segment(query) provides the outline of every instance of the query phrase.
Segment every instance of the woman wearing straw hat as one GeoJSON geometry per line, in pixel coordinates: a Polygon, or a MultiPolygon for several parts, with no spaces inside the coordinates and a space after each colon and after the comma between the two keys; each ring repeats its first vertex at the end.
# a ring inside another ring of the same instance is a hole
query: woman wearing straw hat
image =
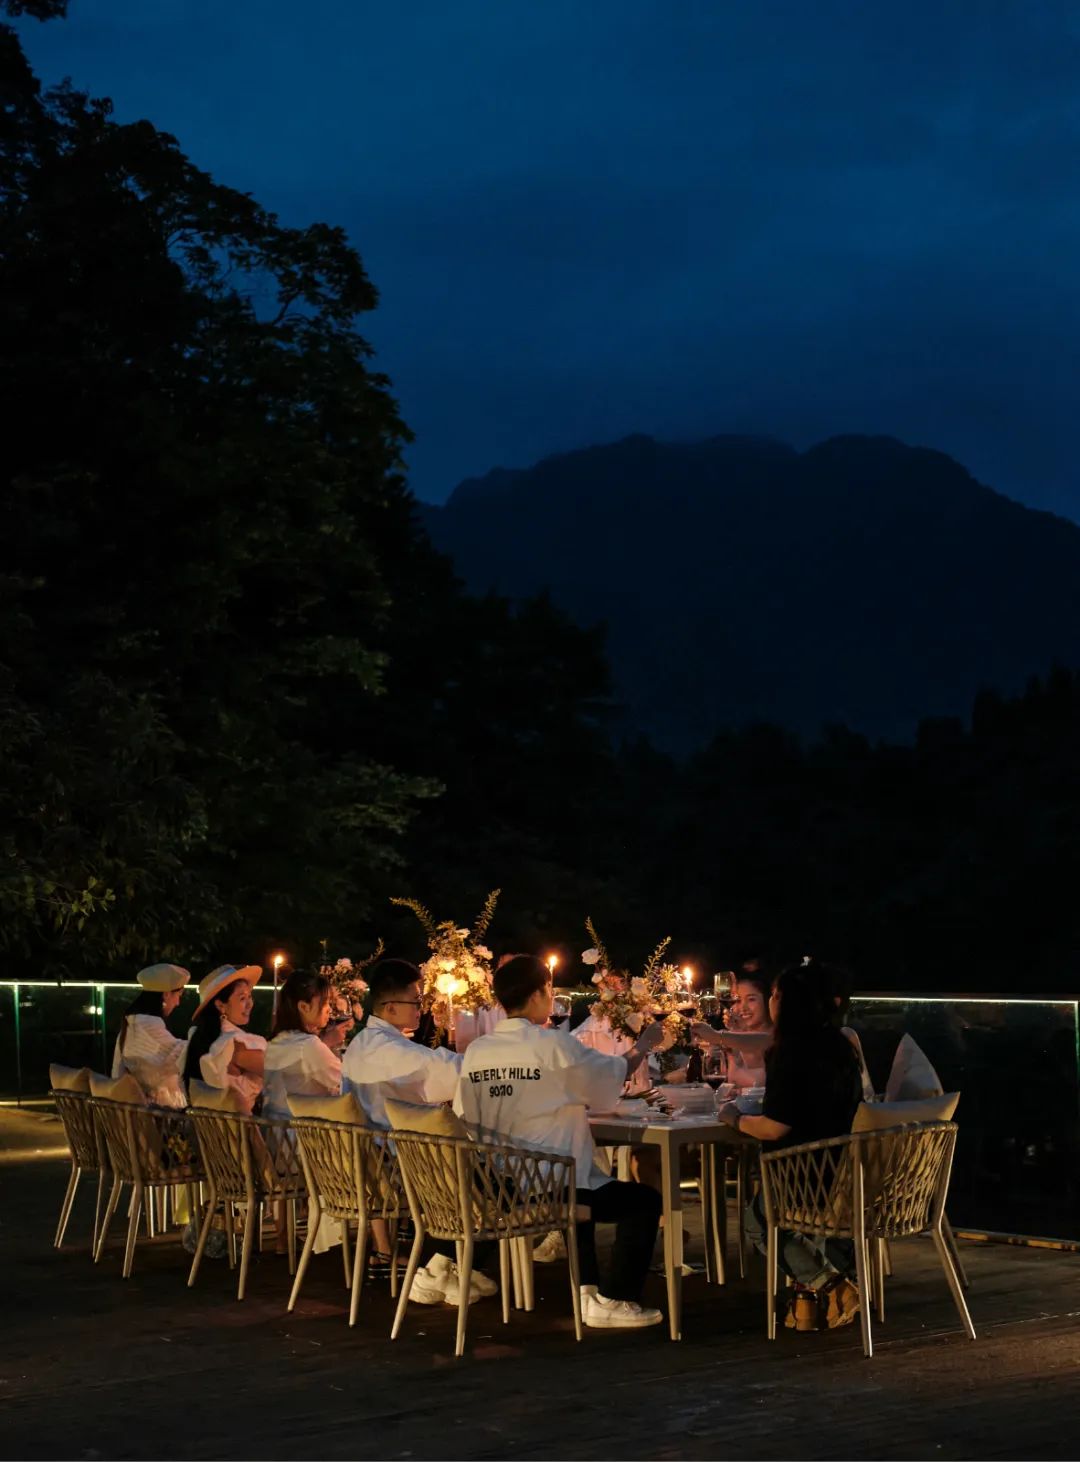
{"type": "Polygon", "coordinates": [[[253,1002],[252,989],[262,976],[262,967],[222,965],[206,976],[199,986],[200,1001],[193,1018],[184,1073],[185,1083],[196,1078],[218,1088],[231,1087],[237,1092],[247,1111],[251,1111],[262,1092],[266,1042],[264,1038],[244,1029],[250,1018],[253,1002]]]}
{"type": "Polygon", "coordinates": [[[181,1075],[185,1062],[188,1042],[173,1036],[166,1024],[167,1018],[178,1006],[184,986],[190,981],[190,972],[171,963],[158,963],[140,970],[136,978],[142,989],[124,1015],[114,1050],[111,1073],[114,1078],[129,1072],[137,1081],[152,1104],[177,1108],[186,1107],[187,1099],[181,1075]]]}

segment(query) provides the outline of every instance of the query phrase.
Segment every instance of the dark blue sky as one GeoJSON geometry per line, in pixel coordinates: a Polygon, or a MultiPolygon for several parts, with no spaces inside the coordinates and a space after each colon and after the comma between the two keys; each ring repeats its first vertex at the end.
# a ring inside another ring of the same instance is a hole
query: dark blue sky
{"type": "Polygon", "coordinates": [[[1026,502],[1080,518],[1075,423],[1080,354],[1080,6],[1054,0],[381,0],[72,0],[69,21],[19,25],[37,72],[113,97],[120,120],[143,116],[176,135],[194,161],[297,223],[321,219],[345,224],[383,298],[365,327],[418,439],[410,456],[415,491],[438,501],[463,477],[636,431],[677,439],[730,431],[772,434],[802,446],[839,431],[882,432],[953,453],[983,481],[1026,502]]]}

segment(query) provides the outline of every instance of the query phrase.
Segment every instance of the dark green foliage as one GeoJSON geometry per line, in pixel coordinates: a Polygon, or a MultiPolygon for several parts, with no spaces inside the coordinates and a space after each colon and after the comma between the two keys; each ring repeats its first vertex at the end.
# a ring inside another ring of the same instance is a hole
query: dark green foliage
{"type": "Polygon", "coordinates": [[[372,913],[414,806],[436,786],[377,761],[347,728],[382,688],[388,595],[378,569],[379,545],[414,536],[398,458],[406,433],[354,321],[377,297],[340,229],[287,229],[249,198],[216,184],[148,123],[116,126],[107,107],[67,87],[41,95],[9,28],[0,29],[5,126],[0,153],[0,389],[6,409],[0,585],[0,725],[5,858],[0,873],[3,947],[37,967],[65,969],[182,951],[198,956],[240,939],[250,953],[263,937],[314,938],[327,920],[372,913]]]}

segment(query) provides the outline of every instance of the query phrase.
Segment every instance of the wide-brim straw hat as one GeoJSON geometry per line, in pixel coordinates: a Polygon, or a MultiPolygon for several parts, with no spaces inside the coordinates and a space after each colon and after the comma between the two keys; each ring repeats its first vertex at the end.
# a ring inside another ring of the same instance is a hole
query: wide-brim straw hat
{"type": "Polygon", "coordinates": [[[168,993],[182,988],[190,982],[191,976],[188,970],[172,963],[156,963],[139,971],[135,978],[145,991],[168,993]]]}
{"type": "Polygon", "coordinates": [[[238,980],[245,980],[252,986],[256,985],[262,977],[263,967],[252,965],[237,967],[228,964],[217,967],[199,983],[200,1002],[191,1019],[196,1019],[206,1006],[222,989],[238,980]]]}

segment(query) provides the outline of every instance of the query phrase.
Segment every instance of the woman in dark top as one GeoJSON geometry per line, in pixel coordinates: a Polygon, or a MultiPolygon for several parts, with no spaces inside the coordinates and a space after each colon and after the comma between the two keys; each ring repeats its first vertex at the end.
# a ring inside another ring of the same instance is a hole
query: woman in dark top
{"type": "MultiPolygon", "coordinates": [[[[847,1134],[862,1096],[860,1067],[853,1047],[837,1027],[833,983],[827,970],[811,961],[782,971],[774,983],[769,1005],[775,1040],[766,1057],[766,1086],[762,1115],[743,1115],[732,1105],[721,1109],[720,1117],[748,1135],[758,1138],[769,1151],[847,1134]]],[[[780,1265],[797,1286],[788,1323],[810,1329],[822,1308],[829,1327],[849,1323],[858,1312],[859,1292],[848,1276],[854,1258],[850,1240],[825,1240],[781,1230],[779,1235],[780,1265]]],[[[760,1194],[747,1208],[746,1229],[756,1247],[765,1252],[766,1228],[760,1194]]]]}

